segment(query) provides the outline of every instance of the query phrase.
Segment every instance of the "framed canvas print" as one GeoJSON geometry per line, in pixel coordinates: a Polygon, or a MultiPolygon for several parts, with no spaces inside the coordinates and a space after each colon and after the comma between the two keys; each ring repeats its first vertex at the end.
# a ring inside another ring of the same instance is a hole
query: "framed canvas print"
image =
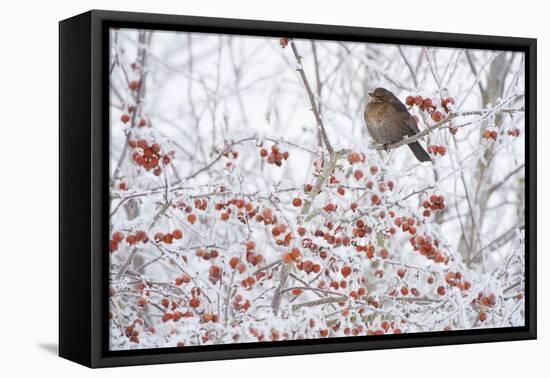
{"type": "Polygon", "coordinates": [[[60,22],[60,355],[88,366],[98,367],[528,339],[536,338],[536,118],[536,41],[531,39],[101,11],[92,11],[60,22]]]}

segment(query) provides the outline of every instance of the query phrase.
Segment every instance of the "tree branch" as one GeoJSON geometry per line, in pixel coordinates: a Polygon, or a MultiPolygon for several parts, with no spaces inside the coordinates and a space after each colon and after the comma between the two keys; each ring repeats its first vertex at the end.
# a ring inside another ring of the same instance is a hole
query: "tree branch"
{"type": "Polygon", "coordinates": [[[375,145],[368,148],[378,150],[391,150],[416,141],[436,130],[443,128],[453,127],[457,128],[466,126],[483,120],[493,114],[502,113],[511,114],[524,111],[524,107],[516,109],[500,109],[496,108],[487,111],[483,110],[479,111],[472,111],[451,113],[442,120],[426,128],[419,133],[392,144],[388,145],[375,145]],[[469,116],[473,116],[475,115],[481,115],[482,117],[475,121],[468,122],[459,126],[445,126],[455,118],[469,116]]]}
{"type": "Polygon", "coordinates": [[[314,113],[318,128],[319,132],[328,151],[331,156],[334,152],[327,135],[325,129],[322,118],[320,114],[318,106],[315,100],[315,97],[308,81],[304,70],[302,64],[302,58],[299,53],[294,42],[291,39],[290,44],[297,63],[297,67],[296,69],[299,73],[302,80],[310,101],[311,109],[314,113]]]}

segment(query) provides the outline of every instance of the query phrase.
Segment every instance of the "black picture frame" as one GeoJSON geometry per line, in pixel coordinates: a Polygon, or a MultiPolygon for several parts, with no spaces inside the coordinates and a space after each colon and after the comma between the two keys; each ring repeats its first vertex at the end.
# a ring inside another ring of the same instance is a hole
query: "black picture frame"
{"type": "Polygon", "coordinates": [[[60,154],[59,294],[59,356],[90,367],[102,367],[273,356],[488,342],[535,339],[536,335],[536,69],[536,39],[335,26],[214,18],[94,10],[59,22],[59,99],[60,154]],[[121,27],[233,34],[390,43],[519,51],[525,52],[526,76],[525,114],[527,134],[525,139],[526,163],[526,325],[522,327],[341,338],[176,348],[167,348],[121,351],[108,351],[107,344],[108,283],[105,275],[108,257],[102,252],[108,248],[108,110],[104,100],[108,97],[108,31],[110,27],[121,27]]]}

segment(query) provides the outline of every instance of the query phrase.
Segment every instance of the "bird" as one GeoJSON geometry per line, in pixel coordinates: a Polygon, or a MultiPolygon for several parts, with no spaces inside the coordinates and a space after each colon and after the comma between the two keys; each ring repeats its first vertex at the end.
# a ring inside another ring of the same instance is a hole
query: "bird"
{"type": "MultiPolygon", "coordinates": [[[[385,146],[401,141],[404,138],[414,136],[420,132],[417,122],[409,112],[404,104],[390,91],[384,88],[380,87],[368,93],[371,99],[367,104],[364,111],[364,117],[367,129],[374,141],[385,146]]],[[[429,155],[424,149],[417,140],[407,144],[418,161],[423,162],[432,161],[429,155]]]]}

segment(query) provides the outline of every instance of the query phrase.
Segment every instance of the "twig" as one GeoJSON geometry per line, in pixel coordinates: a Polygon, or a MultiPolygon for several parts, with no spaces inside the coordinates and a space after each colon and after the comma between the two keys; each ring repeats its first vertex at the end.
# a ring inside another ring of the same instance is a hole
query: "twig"
{"type": "Polygon", "coordinates": [[[347,300],[347,296],[341,296],[339,297],[329,297],[302,303],[296,304],[292,306],[293,311],[294,311],[302,307],[311,307],[319,305],[327,304],[337,302],[341,302],[347,300]]]}
{"type": "Polygon", "coordinates": [[[138,248],[134,248],[129,254],[127,258],[121,266],[116,276],[115,275],[115,280],[119,281],[128,268],[132,261],[138,250],[138,248]]]}
{"type": "Polygon", "coordinates": [[[271,306],[275,315],[277,315],[281,303],[283,291],[290,272],[290,269],[292,265],[291,263],[285,263],[281,269],[280,280],[278,287],[276,289],[272,299],[271,306]]]}
{"type": "Polygon", "coordinates": [[[290,44],[297,63],[297,67],[296,69],[299,73],[302,80],[310,101],[311,109],[314,113],[318,128],[324,143],[330,155],[334,154],[334,151],[330,143],[326,133],[322,118],[320,114],[318,106],[315,100],[315,97],[306,76],[302,63],[302,58],[299,53],[294,42],[291,39],[290,44]]]}
{"type": "Polygon", "coordinates": [[[489,250],[492,251],[501,247],[507,243],[511,240],[516,236],[515,229],[522,229],[526,226],[523,221],[513,226],[491,242],[477,251],[471,258],[469,262],[470,263],[477,261],[485,250],[489,250]]]}
{"type": "Polygon", "coordinates": [[[487,191],[490,194],[497,190],[503,185],[513,176],[517,173],[521,171],[525,167],[525,163],[522,163],[516,168],[510,172],[499,182],[490,187],[487,191]]]}
{"type": "Polygon", "coordinates": [[[320,193],[323,186],[328,177],[331,175],[337,164],[339,160],[343,158],[347,154],[347,150],[340,150],[331,156],[330,160],[325,164],[322,174],[318,176],[315,184],[309,193],[308,197],[304,203],[301,213],[301,219],[302,223],[304,219],[308,217],[313,202],[318,194],[320,193]]]}
{"type": "Polygon", "coordinates": [[[397,45],[398,49],[399,52],[402,58],[409,70],[411,75],[411,77],[414,83],[415,88],[418,89],[418,83],[417,79],[416,74],[408,59],[407,59],[403,50],[402,49],[401,45],[397,45]]]}
{"type": "MultiPolygon", "coordinates": [[[[138,63],[141,69],[139,81],[140,84],[137,89],[136,94],[136,105],[131,118],[130,125],[130,129],[135,128],[137,114],[141,104],[145,85],[145,81],[147,73],[145,66],[146,65],[147,49],[145,46],[146,41],[145,37],[147,32],[143,30],[140,33],[138,37],[138,41],[141,47],[138,53],[138,63]]],[[[126,135],[124,146],[118,161],[111,181],[114,185],[115,180],[119,178],[120,170],[126,157],[130,138],[132,133],[129,130],[126,135]]]]}

